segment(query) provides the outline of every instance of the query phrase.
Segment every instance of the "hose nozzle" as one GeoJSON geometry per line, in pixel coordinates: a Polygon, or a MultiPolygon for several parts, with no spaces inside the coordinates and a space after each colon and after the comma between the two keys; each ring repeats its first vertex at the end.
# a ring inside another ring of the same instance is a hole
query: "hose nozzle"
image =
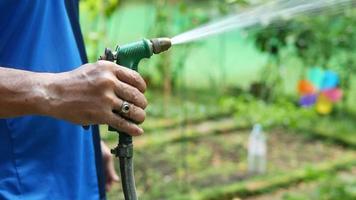
{"type": "Polygon", "coordinates": [[[159,54],[168,50],[172,46],[171,39],[169,38],[157,38],[149,40],[152,42],[153,52],[155,54],[159,54]]]}

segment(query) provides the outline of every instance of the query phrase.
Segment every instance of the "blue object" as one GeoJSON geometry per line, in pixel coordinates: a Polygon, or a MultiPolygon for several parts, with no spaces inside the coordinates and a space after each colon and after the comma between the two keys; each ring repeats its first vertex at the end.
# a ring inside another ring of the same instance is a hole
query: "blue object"
{"type": "MultiPolygon", "coordinates": [[[[97,125],[86,131],[80,126],[49,117],[39,116],[25,116],[8,119],[0,119],[0,199],[56,199],[60,200],[79,199],[87,200],[105,198],[103,191],[99,136],[97,125]]],[[[78,0],[0,0],[0,66],[39,72],[50,72],[54,73],[72,70],[86,62],[85,53],[78,20],[78,0]]]]}
{"type": "Polygon", "coordinates": [[[323,90],[336,88],[339,84],[340,80],[338,74],[337,74],[334,72],[329,70],[324,73],[324,77],[322,85],[322,88],[321,89],[323,90]]]}

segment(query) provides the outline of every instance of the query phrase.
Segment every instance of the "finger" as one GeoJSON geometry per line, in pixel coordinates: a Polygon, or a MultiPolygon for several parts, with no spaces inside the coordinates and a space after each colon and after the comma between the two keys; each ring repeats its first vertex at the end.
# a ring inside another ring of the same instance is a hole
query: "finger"
{"type": "MultiPolygon", "coordinates": [[[[106,178],[106,184],[105,182],[106,186],[106,190],[109,191],[113,185],[117,182],[119,181],[117,180],[112,179],[114,178],[106,178]]],[[[107,174],[106,175],[107,177],[107,174]]]]}
{"type": "Polygon", "coordinates": [[[140,74],[135,71],[128,68],[122,67],[123,66],[118,66],[116,70],[116,75],[119,80],[128,84],[136,88],[143,93],[144,92],[145,92],[147,86],[144,80],[141,76],[140,74]]]}
{"type": "Polygon", "coordinates": [[[109,183],[108,179],[105,184],[105,188],[106,192],[109,192],[111,190],[113,183],[111,180],[109,183]]]}
{"type": "Polygon", "coordinates": [[[119,178],[115,170],[114,165],[112,159],[113,158],[110,158],[107,163],[106,166],[106,190],[109,191],[114,183],[119,181],[119,178]]]}
{"type": "Polygon", "coordinates": [[[117,96],[125,101],[129,102],[143,109],[145,109],[146,108],[148,103],[146,98],[143,93],[141,93],[138,89],[131,86],[123,82],[118,81],[116,84],[116,88],[115,92],[117,96]]]}
{"type": "Polygon", "coordinates": [[[118,115],[114,113],[113,112],[110,116],[109,122],[108,124],[121,132],[128,134],[132,136],[138,136],[143,134],[144,130],[137,125],[129,121],[118,115]]]}
{"type": "Polygon", "coordinates": [[[113,182],[117,182],[119,181],[119,177],[114,167],[114,164],[111,158],[108,164],[108,177],[110,177],[110,180],[113,182]]]}
{"type": "Polygon", "coordinates": [[[123,103],[123,101],[122,100],[117,98],[114,104],[113,110],[117,112],[114,113],[118,113],[122,116],[127,119],[129,119],[134,122],[140,124],[144,122],[146,114],[144,110],[143,109],[132,104],[130,106],[129,112],[127,113],[122,113],[121,111],[121,107],[123,103]]]}

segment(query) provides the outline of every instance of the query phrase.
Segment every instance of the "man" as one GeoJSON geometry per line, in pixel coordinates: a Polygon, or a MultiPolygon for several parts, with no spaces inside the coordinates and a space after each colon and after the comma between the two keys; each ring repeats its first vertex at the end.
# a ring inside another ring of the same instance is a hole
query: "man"
{"type": "Polygon", "coordinates": [[[113,167],[111,157],[107,148],[104,144],[101,151],[97,126],[92,126],[87,130],[83,129],[81,125],[108,124],[131,135],[135,136],[143,134],[143,130],[131,121],[139,123],[144,121],[147,102],[143,94],[146,86],[142,78],[135,72],[124,68],[113,63],[102,61],[96,63],[83,65],[87,60],[78,20],[78,0],[1,0],[0,5],[0,199],[105,199],[103,176],[100,172],[105,172],[107,189],[118,179],[113,167]],[[120,111],[123,102],[131,102],[129,114],[116,115],[112,111],[120,111]],[[102,163],[101,152],[104,155],[102,163]]]}

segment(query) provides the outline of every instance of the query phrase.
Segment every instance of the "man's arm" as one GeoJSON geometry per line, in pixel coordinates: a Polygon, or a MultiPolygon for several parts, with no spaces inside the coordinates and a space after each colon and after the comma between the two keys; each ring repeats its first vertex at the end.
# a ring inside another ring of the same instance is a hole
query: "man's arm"
{"type": "Polygon", "coordinates": [[[12,117],[24,115],[29,114],[42,114],[44,111],[44,105],[46,97],[45,85],[47,84],[48,78],[52,74],[42,74],[19,70],[4,68],[0,67],[0,118],[12,117]]]}
{"type": "Polygon", "coordinates": [[[117,129],[133,135],[141,135],[144,131],[134,123],[142,123],[145,118],[145,109],[147,105],[147,101],[143,94],[146,88],[145,82],[140,75],[136,72],[106,61],[100,61],[96,63],[84,65],[73,71],[55,74],[53,73],[37,73],[0,67],[0,118],[6,118],[33,114],[50,116],[83,125],[98,124],[108,124],[117,129]],[[132,105],[129,113],[122,116],[116,114],[112,111],[120,110],[123,100],[132,103],[132,105]]]}

